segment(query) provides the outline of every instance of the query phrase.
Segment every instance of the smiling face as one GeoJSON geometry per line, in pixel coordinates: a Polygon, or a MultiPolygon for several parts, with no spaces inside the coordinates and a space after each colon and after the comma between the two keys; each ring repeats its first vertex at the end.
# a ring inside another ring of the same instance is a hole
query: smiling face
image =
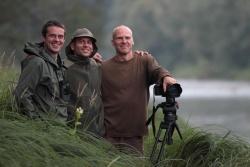
{"type": "Polygon", "coordinates": [[[132,32],[128,27],[124,26],[118,26],[113,32],[113,36],[112,43],[115,48],[118,55],[126,55],[132,52],[132,48],[134,44],[132,33],[132,32]]]}
{"type": "Polygon", "coordinates": [[[77,37],[79,38],[75,38],[73,42],[72,42],[70,46],[72,50],[73,50],[75,55],[86,57],[88,57],[92,55],[93,51],[93,43],[91,38],[87,37],[77,37]]]}
{"type": "Polygon", "coordinates": [[[45,36],[43,38],[44,45],[47,50],[52,54],[54,55],[59,53],[63,46],[65,40],[64,33],[65,35],[65,30],[63,28],[55,26],[51,26],[47,28],[47,32],[45,36]]]}

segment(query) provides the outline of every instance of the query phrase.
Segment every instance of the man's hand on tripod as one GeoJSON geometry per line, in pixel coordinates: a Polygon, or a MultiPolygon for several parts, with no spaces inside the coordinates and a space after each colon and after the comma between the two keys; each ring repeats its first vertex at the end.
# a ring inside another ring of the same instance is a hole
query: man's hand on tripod
{"type": "Polygon", "coordinates": [[[165,76],[163,79],[163,85],[162,83],[164,92],[166,92],[168,86],[173,84],[177,83],[176,79],[173,78],[169,76],[165,76]]]}

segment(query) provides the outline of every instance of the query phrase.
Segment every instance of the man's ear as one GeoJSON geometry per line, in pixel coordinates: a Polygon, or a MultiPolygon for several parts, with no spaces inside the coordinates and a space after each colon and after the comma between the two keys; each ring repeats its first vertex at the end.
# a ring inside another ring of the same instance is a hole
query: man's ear
{"type": "Polygon", "coordinates": [[[75,49],[74,42],[71,42],[70,46],[71,50],[75,51],[73,50],[75,49]]]}

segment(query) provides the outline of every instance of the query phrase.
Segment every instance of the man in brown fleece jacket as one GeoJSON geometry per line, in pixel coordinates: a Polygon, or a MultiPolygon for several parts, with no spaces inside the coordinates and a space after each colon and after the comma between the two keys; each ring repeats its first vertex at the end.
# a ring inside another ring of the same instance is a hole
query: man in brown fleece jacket
{"type": "Polygon", "coordinates": [[[138,55],[133,52],[132,48],[134,44],[132,31],[128,26],[121,25],[113,29],[113,34],[112,43],[116,51],[116,55],[102,64],[102,95],[104,106],[104,121],[106,132],[105,137],[107,140],[120,148],[131,148],[143,154],[143,137],[147,132],[146,122],[147,116],[147,106],[149,98],[149,86],[162,79],[164,92],[166,89],[169,84],[177,83],[175,79],[171,77],[170,73],[166,69],[162,68],[152,56],[148,54],[141,56],[138,55]]]}

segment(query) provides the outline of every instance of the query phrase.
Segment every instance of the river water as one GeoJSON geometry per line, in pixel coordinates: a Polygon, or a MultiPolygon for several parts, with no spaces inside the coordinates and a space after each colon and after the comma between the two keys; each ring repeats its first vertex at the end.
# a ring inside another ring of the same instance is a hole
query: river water
{"type": "MultiPolygon", "coordinates": [[[[220,129],[224,130],[225,132],[230,131],[234,134],[240,136],[250,142],[250,82],[236,81],[209,80],[183,80],[178,80],[182,87],[183,91],[181,97],[175,99],[179,102],[180,107],[177,111],[178,116],[185,120],[189,124],[193,127],[199,127],[205,129],[213,128],[220,129]]],[[[157,98],[157,102],[163,101],[165,99],[157,98]]]]}

